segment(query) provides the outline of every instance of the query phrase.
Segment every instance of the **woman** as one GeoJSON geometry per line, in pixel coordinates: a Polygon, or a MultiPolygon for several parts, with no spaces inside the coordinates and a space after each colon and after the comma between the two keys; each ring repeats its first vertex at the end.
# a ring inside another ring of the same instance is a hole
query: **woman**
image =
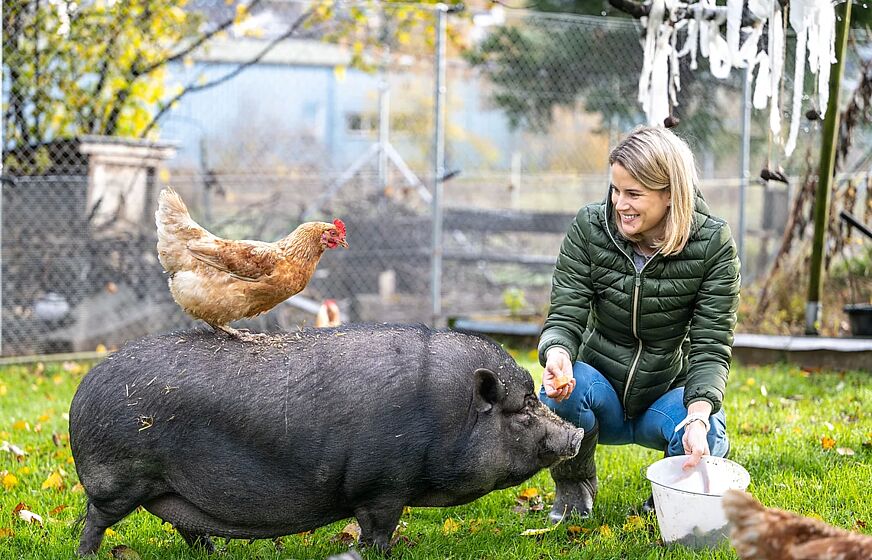
{"type": "Polygon", "coordinates": [[[727,223],[713,216],[696,187],[698,181],[692,153],[686,143],[666,128],[638,127],[610,152],[611,184],[607,201],[582,207],[562,243],[552,281],[551,306],[539,341],[539,359],[544,368],[541,400],[559,415],[586,431],[579,455],[550,469],[556,485],[556,499],[549,518],[555,522],[570,514],[589,515],[598,490],[594,456],[597,443],[616,445],[633,443],[664,451],[667,456],[687,454],[686,469],[697,464],[703,455],[725,456],[729,450],[722,403],[730,362],[740,283],[738,255],[727,223]]]}

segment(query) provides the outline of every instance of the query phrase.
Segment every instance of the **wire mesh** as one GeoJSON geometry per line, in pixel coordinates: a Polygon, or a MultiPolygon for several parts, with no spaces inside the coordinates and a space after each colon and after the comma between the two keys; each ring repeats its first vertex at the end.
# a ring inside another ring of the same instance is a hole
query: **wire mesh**
{"type": "MultiPolygon", "coordinates": [[[[242,3],[189,2],[183,10],[168,0],[148,4],[164,17],[155,29],[136,23],[138,2],[79,3],[75,11],[59,9],[64,3],[19,2],[3,11],[2,355],[35,354],[112,347],[144,334],[197,324],[173,302],[155,250],[154,213],[160,189],[171,184],[184,198],[195,221],[222,238],[275,241],[306,220],[341,218],[347,224],[350,249],[326,252],[305,291],[262,317],[235,325],[260,330],[289,330],[314,323],[316,309],[326,298],[337,300],[346,321],[431,322],[431,267],[435,61],[433,8],[421,5],[377,3],[306,4],[273,0],[242,3]],[[204,37],[202,48],[189,49],[193,38],[204,37]]],[[[511,11],[500,21],[471,14],[450,15],[446,103],[442,316],[510,316],[536,320],[547,304],[551,270],[562,237],[578,207],[606,196],[608,148],[644,118],[635,97],[642,60],[639,25],[630,20],[511,11]]],[[[703,178],[702,190],[717,214],[738,225],[740,75],[719,82],[709,75],[703,60],[698,71],[683,70],[679,132],[693,146],[703,178]]],[[[791,187],[762,186],[752,179],[748,193],[745,276],[754,277],[764,270],[783,228],[791,187]]],[[[793,159],[780,158],[767,140],[764,115],[754,113],[751,178],[762,165],[782,165],[794,176],[818,141],[817,124],[805,122],[800,145],[793,159]]],[[[855,141],[858,162],[872,142],[855,141]]]]}

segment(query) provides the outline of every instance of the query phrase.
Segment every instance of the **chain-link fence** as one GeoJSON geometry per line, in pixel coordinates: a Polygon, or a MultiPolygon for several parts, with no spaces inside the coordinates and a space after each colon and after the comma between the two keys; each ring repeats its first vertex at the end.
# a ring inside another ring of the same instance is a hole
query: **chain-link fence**
{"type": "MultiPolygon", "coordinates": [[[[247,325],[255,329],[292,329],[313,323],[315,310],[325,298],[337,300],[346,321],[432,321],[433,192],[436,80],[436,10],[428,6],[395,4],[300,4],[278,0],[237,3],[192,2],[183,10],[164,0],[147,3],[81,3],[72,11],[67,3],[20,2],[3,10],[2,355],[86,350],[193,323],[173,301],[155,251],[154,212],[160,188],[171,184],[185,199],[195,220],[219,237],[276,241],[305,220],[341,218],[347,225],[350,248],[326,252],[304,293],[247,325]]],[[[510,10],[505,14],[448,14],[445,96],[445,163],[441,257],[441,320],[461,316],[534,316],[545,311],[554,259],[561,239],[577,208],[606,196],[608,147],[644,118],[635,99],[641,65],[640,27],[633,20],[552,15],[510,10]]],[[[744,232],[739,232],[739,170],[742,76],[715,81],[702,63],[700,70],[683,74],[678,131],[696,152],[706,198],[744,240],[744,275],[750,279],[764,270],[782,232],[793,185],[749,183],[744,232]]],[[[765,134],[765,115],[753,115],[751,177],[762,167],[783,165],[794,184],[807,155],[816,162],[819,125],[806,122],[795,157],[786,160],[765,134]]],[[[855,169],[868,164],[870,129],[866,123],[846,164],[855,169]]],[[[863,40],[848,60],[847,78],[856,70],[863,40]]]]}

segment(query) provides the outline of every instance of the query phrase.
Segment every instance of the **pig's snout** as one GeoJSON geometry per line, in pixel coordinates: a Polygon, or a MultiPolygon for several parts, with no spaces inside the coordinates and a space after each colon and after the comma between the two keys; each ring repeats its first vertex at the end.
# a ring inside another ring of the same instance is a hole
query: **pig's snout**
{"type": "Polygon", "coordinates": [[[578,428],[573,430],[569,438],[569,442],[565,452],[560,453],[561,458],[568,459],[573,457],[578,454],[584,437],[584,431],[582,428],[578,428]]]}

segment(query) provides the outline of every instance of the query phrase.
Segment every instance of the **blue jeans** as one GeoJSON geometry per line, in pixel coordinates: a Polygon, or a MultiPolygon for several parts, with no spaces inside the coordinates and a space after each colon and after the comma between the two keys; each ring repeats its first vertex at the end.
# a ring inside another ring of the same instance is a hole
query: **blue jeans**
{"type": "MultiPolygon", "coordinates": [[[[657,450],[665,451],[667,456],[685,455],[682,440],[684,429],[674,432],[675,428],[688,414],[683,404],[684,388],[680,387],[670,390],[659,398],[640,416],[625,421],[621,400],[612,386],[598,370],[578,360],[572,367],[576,385],[571,395],[565,400],[558,402],[546,396],[544,390],[540,391],[540,400],[559,416],[586,431],[599,424],[599,444],[620,445],[633,443],[657,450]]],[[[710,417],[710,430],[708,434],[708,444],[712,455],[722,457],[729,451],[729,442],[726,434],[725,415],[723,409],[710,417]]]]}

